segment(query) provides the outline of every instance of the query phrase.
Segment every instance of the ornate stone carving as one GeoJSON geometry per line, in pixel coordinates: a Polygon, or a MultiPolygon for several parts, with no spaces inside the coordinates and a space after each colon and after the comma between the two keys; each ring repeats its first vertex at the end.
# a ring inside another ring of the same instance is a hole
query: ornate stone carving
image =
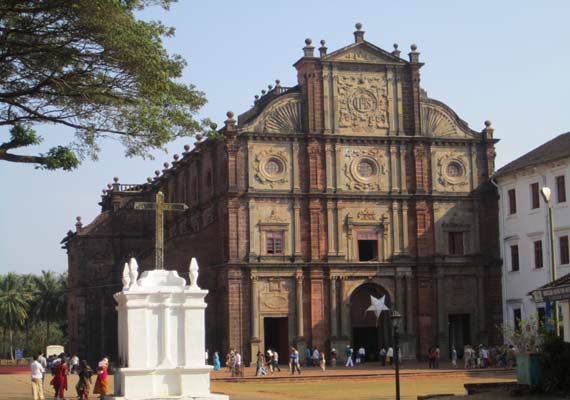
{"type": "Polygon", "coordinates": [[[421,117],[421,132],[423,136],[438,136],[449,137],[458,135],[458,131],[457,127],[450,117],[440,110],[433,106],[428,104],[422,104],[420,109],[421,117]]]}
{"type": "Polygon", "coordinates": [[[378,219],[376,213],[373,211],[367,208],[363,210],[358,212],[357,215],[357,219],[361,221],[375,221],[378,219]]]}
{"type": "Polygon", "coordinates": [[[371,148],[369,149],[357,148],[355,149],[345,149],[344,154],[345,160],[343,172],[347,180],[345,184],[348,190],[381,190],[380,177],[386,174],[386,162],[383,150],[371,148]]]}
{"type": "Polygon", "coordinates": [[[362,74],[345,74],[336,76],[336,84],[339,104],[338,123],[340,128],[371,129],[383,128],[387,129],[389,126],[388,103],[387,85],[386,76],[383,74],[366,75],[362,74]]]}
{"type": "Polygon", "coordinates": [[[272,209],[268,218],[267,217],[267,222],[270,223],[280,223],[285,222],[285,219],[279,216],[274,209],[272,209]]]}
{"type": "Polygon", "coordinates": [[[467,190],[469,184],[467,164],[469,165],[466,158],[463,154],[455,152],[452,152],[441,155],[437,160],[437,166],[436,171],[438,184],[445,188],[449,189],[453,191],[460,190],[467,190]]]}
{"type": "Polygon", "coordinates": [[[261,311],[272,312],[289,312],[290,297],[293,292],[293,280],[271,279],[264,281],[260,281],[260,305],[261,311]]]}
{"type": "Polygon", "coordinates": [[[263,298],[262,301],[262,305],[266,308],[274,310],[277,309],[282,309],[287,307],[288,300],[286,295],[277,295],[277,294],[270,297],[263,298]]]}
{"type": "Polygon", "coordinates": [[[276,103],[276,104],[268,109],[264,122],[264,132],[279,133],[293,133],[302,131],[301,108],[301,101],[297,99],[288,99],[285,101],[276,103]]]}
{"type": "Polygon", "coordinates": [[[288,171],[287,162],[288,158],[286,153],[281,150],[267,149],[255,154],[253,163],[254,177],[256,181],[263,185],[267,185],[271,188],[273,188],[277,185],[288,183],[288,171]]]}

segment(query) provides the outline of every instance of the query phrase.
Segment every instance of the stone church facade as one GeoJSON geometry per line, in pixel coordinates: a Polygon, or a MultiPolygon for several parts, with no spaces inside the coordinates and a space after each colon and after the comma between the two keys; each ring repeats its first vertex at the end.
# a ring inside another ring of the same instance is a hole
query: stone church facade
{"type": "Polygon", "coordinates": [[[460,349],[465,344],[492,344],[500,339],[495,326],[501,322],[501,275],[498,244],[497,195],[488,178],[494,171],[495,155],[493,129],[488,121],[481,132],[472,130],[446,104],[428,97],[420,87],[420,56],[414,44],[406,61],[396,46],[390,53],[364,40],[364,33],[358,24],[353,43],[329,54],[323,40],[317,54],[308,39],[301,58],[295,63],[298,84],[288,88],[277,83],[256,100],[253,107],[235,119],[231,112],[217,139],[197,139],[194,149],[188,148],[145,184],[125,185],[116,180],[103,192],[101,214],[86,227],[78,220],[76,232],[69,232],[64,242],[69,258],[70,291],[68,310],[71,351],[94,359],[103,354],[116,354],[116,316],[112,294],[119,289],[122,266],[133,255],[143,270],[153,268],[154,214],[133,209],[134,201],[152,201],[157,191],[163,191],[168,202],[187,203],[189,211],[167,215],[165,231],[165,266],[186,276],[190,257],[197,257],[201,268],[200,286],[208,289],[206,323],[207,348],[213,351],[241,350],[248,361],[259,350],[274,346],[284,356],[292,343],[302,352],[306,346],[342,350],[346,345],[365,346],[370,354],[392,343],[391,323],[386,312],[376,322],[373,313],[366,312],[371,296],[385,296],[386,305],[404,315],[401,329],[403,357],[424,357],[429,346],[439,345],[445,357],[452,345],[460,349]]]}

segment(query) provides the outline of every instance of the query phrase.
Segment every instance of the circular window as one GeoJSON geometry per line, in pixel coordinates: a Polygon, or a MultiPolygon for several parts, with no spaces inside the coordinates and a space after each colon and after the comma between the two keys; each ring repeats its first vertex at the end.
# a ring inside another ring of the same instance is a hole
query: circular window
{"type": "Polygon", "coordinates": [[[447,165],[446,172],[447,176],[451,178],[457,178],[463,176],[463,167],[457,162],[451,162],[447,165]]]}
{"type": "Polygon", "coordinates": [[[282,173],[284,169],[282,162],[274,158],[271,158],[266,162],[265,167],[265,172],[270,175],[278,175],[282,173]]]}
{"type": "Polygon", "coordinates": [[[369,178],[374,175],[376,174],[376,168],[374,164],[369,160],[361,160],[358,165],[357,168],[357,172],[360,177],[365,178],[369,178]]]}

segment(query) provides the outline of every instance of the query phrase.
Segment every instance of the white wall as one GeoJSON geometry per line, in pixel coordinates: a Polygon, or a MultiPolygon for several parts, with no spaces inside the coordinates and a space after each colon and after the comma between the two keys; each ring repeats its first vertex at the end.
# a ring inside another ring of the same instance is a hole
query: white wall
{"type": "Polygon", "coordinates": [[[547,186],[552,190],[551,201],[553,208],[555,250],[558,278],[570,272],[570,264],[560,265],[559,236],[570,235],[570,158],[561,162],[545,164],[509,174],[495,179],[499,189],[499,211],[501,250],[501,257],[503,261],[503,323],[514,323],[514,309],[520,309],[523,318],[536,313],[538,307],[544,307],[544,303],[535,304],[527,294],[538,287],[544,285],[552,279],[551,269],[550,236],[548,224],[548,208],[541,195],[539,209],[531,209],[531,192],[530,185],[535,182],[539,182],[539,188],[547,186]],[[566,201],[558,204],[555,177],[565,175],[566,191],[566,201]],[[535,267],[534,244],[538,240],[542,240],[543,260],[543,267],[539,269],[535,267]],[[512,271],[510,245],[518,245],[519,253],[519,271],[512,271]],[[514,188],[516,192],[517,213],[510,215],[508,191],[514,188]]]}

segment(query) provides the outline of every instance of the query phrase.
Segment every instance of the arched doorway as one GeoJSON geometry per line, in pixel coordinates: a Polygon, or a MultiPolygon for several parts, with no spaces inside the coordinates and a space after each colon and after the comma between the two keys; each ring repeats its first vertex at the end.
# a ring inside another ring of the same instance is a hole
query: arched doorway
{"type": "Polygon", "coordinates": [[[372,283],[367,283],[358,287],[353,293],[350,299],[350,307],[352,343],[355,353],[361,347],[365,348],[367,356],[367,360],[377,360],[379,351],[381,347],[387,348],[392,344],[391,323],[389,316],[389,311],[383,311],[378,319],[373,312],[367,312],[366,310],[371,304],[370,296],[377,298],[385,296],[385,304],[390,309],[393,307],[388,293],[379,285],[372,283]]]}

